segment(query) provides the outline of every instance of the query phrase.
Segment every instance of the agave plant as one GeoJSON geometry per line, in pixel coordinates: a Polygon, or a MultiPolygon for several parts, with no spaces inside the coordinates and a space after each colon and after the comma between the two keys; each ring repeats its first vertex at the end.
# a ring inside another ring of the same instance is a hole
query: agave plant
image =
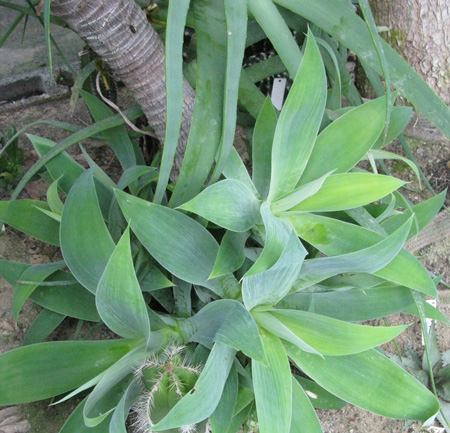
{"type": "MultiPolygon", "coordinates": [[[[1,355],[0,403],[13,404],[49,398],[72,391],[61,400],[93,388],[61,431],[108,431],[125,431],[124,423],[133,404],[140,408],[141,427],[147,431],[192,431],[235,432],[244,424],[257,422],[260,432],[321,432],[313,407],[334,394],[333,404],[348,402],[387,417],[428,421],[439,412],[439,401],[425,387],[375,348],[400,334],[407,326],[375,327],[355,323],[422,306],[424,295],[436,296],[436,288],[426,269],[403,248],[404,242],[429,222],[442,205],[443,194],[401,212],[404,202],[397,191],[405,182],[355,167],[364,158],[386,158],[388,153],[373,148],[385,126],[386,96],[347,111],[320,131],[327,100],[327,81],[320,51],[313,35],[309,34],[303,59],[279,119],[269,99],[263,105],[256,122],[253,136],[252,177],[234,148],[225,166],[222,178],[177,207],[152,202],[156,169],[135,165],[126,170],[117,185],[96,165],[86,171],[64,153],[48,161],[46,177],[51,182],[46,203],[26,199],[1,203],[0,220],[51,244],[61,245],[64,261],[34,266],[0,261],[0,273],[16,288],[13,308],[16,319],[27,297],[45,308],[29,332],[48,333],[66,316],[103,323],[121,338],[103,341],[68,341],[31,344],[1,355]],[[64,205],[57,194],[58,189],[67,195],[64,205]],[[186,345],[185,353],[173,348],[186,345]]],[[[28,136],[41,156],[51,151],[55,143],[32,135],[28,136]]],[[[85,94],[94,112],[102,103],[85,94]]],[[[438,311],[428,306],[427,315],[444,320],[438,311]]],[[[125,143],[127,134],[119,129],[125,143]]]]}
{"type": "MultiPolygon", "coordinates": [[[[406,182],[376,171],[376,159],[401,158],[417,170],[411,162],[381,149],[402,132],[412,110],[394,105],[396,95],[389,93],[361,106],[349,82],[344,93],[336,45],[324,34],[322,39],[309,32],[302,53],[299,47],[279,53],[295,80],[280,114],[255,88],[249,75],[259,76],[256,70],[240,72],[246,37],[258,39],[258,27],[247,25],[245,4],[194,1],[197,59],[188,66],[196,73],[196,102],[185,157],[176,183],[168,186],[181,116],[182,62],[167,56],[168,101],[166,139],[159,167],[145,166],[140,151],[122,126],[124,121],[97,98],[79,89],[96,123],[76,131],[60,143],[32,135],[27,135],[41,158],[19,187],[41,168],[49,184],[47,201],[23,200],[0,202],[0,220],[38,239],[61,248],[63,261],[33,266],[0,260],[0,274],[14,287],[13,314],[16,321],[27,298],[44,307],[26,337],[25,346],[0,355],[0,404],[16,404],[60,396],[58,402],[89,391],[60,432],[125,432],[128,417],[142,431],[236,433],[242,426],[265,433],[322,432],[314,408],[338,408],[349,402],[385,417],[431,421],[440,409],[435,395],[376,348],[397,336],[408,326],[384,327],[358,324],[402,311],[449,322],[440,312],[423,301],[425,296],[437,297],[436,285],[420,262],[402,247],[407,239],[418,233],[442,207],[444,193],[414,206],[398,191],[406,182]],[[116,184],[87,154],[90,169],[86,170],[62,150],[100,132],[113,149],[125,172],[116,184]],[[106,325],[118,338],[105,341],[43,341],[67,316],[106,325]],[[238,101],[245,108],[238,113],[252,128],[251,159],[244,161],[233,146],[238,101]],[[341,108],[341,93],[354,104],[341,108]]],[[[179,20],[188,5],[183,10],[169,7],[168,36],[179,20]]],[[[271,31],[266,16],[249,0],[249,7],[266,31],[271,31]]],[[[140,116],[142,110],[133,107],[125,112],[130,119],[140,116]]],[[[167,37],[167,52],[179,46],[167,37]]],[[[289,28],[277,21],[282,33],[289,28]]]]}

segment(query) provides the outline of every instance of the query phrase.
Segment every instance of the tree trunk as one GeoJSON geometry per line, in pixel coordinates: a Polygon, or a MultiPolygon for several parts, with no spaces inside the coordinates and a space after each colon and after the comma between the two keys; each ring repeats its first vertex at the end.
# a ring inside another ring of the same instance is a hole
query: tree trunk
{"type": "MultiPolygon", "coordinates": [[[[141,106],[149,122],[162,144],[164,143],[166,116],[166,100],[164,46],[158,35],[148,22],[145,14],[136,4],[134,0],[51,0],[51,10],[53,15],[63,18],[71,29],[84,39],[87,43],[109,66],[116,77],[120,79],[132,93],[135,99],[141,106]]],[[[184,84],[184,94],[183,117],[179,143],[175,157],[175,172],[179,171],[186,146],[192,116],[194,101],[194,91],[185,79],[184,84]]]]}
{"type": "Polygon", "coordinates": [[[381,33],[388,41],[442,98],[446,104],[450,105],[450,0],[370,0],[371,6],[378,26],[384,26],[388,27],[388,33],[381,33]]]}

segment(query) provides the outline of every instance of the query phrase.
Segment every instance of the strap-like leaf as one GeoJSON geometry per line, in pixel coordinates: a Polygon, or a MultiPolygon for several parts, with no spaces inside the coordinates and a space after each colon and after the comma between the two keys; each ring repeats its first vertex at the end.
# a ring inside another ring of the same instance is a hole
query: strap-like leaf
{"type": "Polygon", "coordinates": [[[306,393],[298,381],[292,377],[292,390],[293,394],[292,399],[292,417],[290,433],[323,433],[321,426],[313,407],[306,393]]]}
{"type": "Polygon", "coordinates": [[[267,197],[269,191],[270,183],[271,161],[272,147],[277,121],[277,114],[270,98],[267,98],[257,118],[253,133],[252,160],[252,169],[253,167],[252,178],[254,183],[261,197],[267,197]]]}
{"type": "Polygon", "coordinates": [[[255,396],[259,428],[261,433],[290,433],[292,409],[292,381],[290,367],[288,358],[279,338],[266,332],[262,331],[263,344],[268,358],[269,365],[266,366],[252,359],[252,374],[255,396]]]}

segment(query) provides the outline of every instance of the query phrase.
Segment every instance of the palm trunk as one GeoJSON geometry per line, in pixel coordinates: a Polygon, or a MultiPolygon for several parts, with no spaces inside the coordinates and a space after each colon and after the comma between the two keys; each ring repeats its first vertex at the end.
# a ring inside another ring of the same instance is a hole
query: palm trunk
{"type": "Polygon", "coordinates": [[[446,104],[450,104],[450,1],[444,0],[371,0],[371,4],[377,24],[388,28],[387,39],[391,46],[397,50],[408,62],[442,98],[446,104]]]}
{"type": "MultiPolygon", "coordinates": [[[[51,9],[53,15],[63,18],[71,29],[81,37],[109,66],[117,78],[121,80],[131,92],[136,100],[141,106],[150,124],[154,129],[161,143],[164,143],[166,116],[166,100],[164,46],[160,38],[148,22],[144,12],[137,6],[134,0],[52,0],[51,9]]],[[[194,91],[185,79],[184,86],[184,98],[183,117],[179,143],[174,164],[175,171],[179,172],[186,145],[192,116],[194,100],[194,91]]]]}

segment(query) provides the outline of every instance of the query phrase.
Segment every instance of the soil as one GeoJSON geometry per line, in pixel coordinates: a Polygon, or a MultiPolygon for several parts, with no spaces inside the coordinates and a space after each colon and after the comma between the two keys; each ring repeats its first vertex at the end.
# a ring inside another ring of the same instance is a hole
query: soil
{"type": "MultiPolygon", "coordinates": [[[[450,149],[448,141],[428,125],[419,129],[413,124],[408,130],[411,148],[433,187],[439,192],[450,186],[450,149]]],[[[7,408],[0,411],[0,433],[12,433],[39,432],[56,433],[75,406],[76,401],[70,401],[58,406],[49,406],[51,401],[22,405],[21,413],[16,407],[7,408]],[[11,412],[15,417],[6,415],[11,412]]],[[[374,415],[350,405],[338,411],[318,411],[324,433],[377,433],[416,432],[423,431],[418,423],[408,424],[402,421],[391,420],[374,415]]],[[[83,104],[79,103],[76,110],[72,111],[66,98],[24,107],[0,113],[0,131],[5,131],[12,122],[19,129],[30,123],[39,119],[53,119],[80,124],[88,124],[91,120],[83,104]]],[[[13,321],[11,311],[13,289],[0,279],[0,353],[20,346],[28,328],[39,312],[37,307],[30,302],[25,305],[16,326],[13,321]]],[[[27,237],[7,226],[0,235],[0,258],[30,263],[43,263],[57,260],[60,256],[59,250],[27,237]]],[[[419,252],[428,267],[437,274],[445,272],[445,278],[450,279],[448,243],[437,243],[419,252]]],[[[101,142],[90,140],[83,144],[99,165],[116,179],[121,170],[110,149],[101,142]]],[[[421,350],[421,335],[419,322],[414,316],[398,315],[393,319],[399,323],[413,323],[400,338],[400,344],[405,341],[417,351],[421,350]]],[[[420,190],[410,171],[401,164],[394,164],[390,166],[395,176],[411,180],[409,196],[416,203],[431,195],[425,189],[420,190]]],[[[39,125],[26,132],[42,136],[57,142],[64,138],[68,133],[47,125],[39,125]]],[[[27,185],[20,198],[46,199],[46,185],[43,180],[36,180],[27,185]]],[[[25,152],[25,168],[29,168],[38,158],[26,136],[23,133],[18,142],[25,152]]],[[[450,319],[450,292],[441,287],[440,292],[441,302],[438,307],[450,319]]],[[[439,341],[442,349],[450,349],[450,333],[448,328],[438,324],[439,341]]],[[[77,145],[68,150],[80,163],[86,164],[77,145]]],[[[64,334],[69,335],[74,332],[76,323],[67,320],[64,327],[64,334]]],[[[0,191],[0,199],[7,199],[12,190],[4,189],[0,191]]],[[[397,153],[403,153],[399,145],[395,144],[390,148],[397,153]]],[[[58,338],[58,334],[52,334],[49,340],[58,338]]],[[[98,332],[103,332],[102,337],[109,336],[103,331],[98,332]]],[[[387,350],[393,350],[392,346],[387,346],[387,350]]]]}

